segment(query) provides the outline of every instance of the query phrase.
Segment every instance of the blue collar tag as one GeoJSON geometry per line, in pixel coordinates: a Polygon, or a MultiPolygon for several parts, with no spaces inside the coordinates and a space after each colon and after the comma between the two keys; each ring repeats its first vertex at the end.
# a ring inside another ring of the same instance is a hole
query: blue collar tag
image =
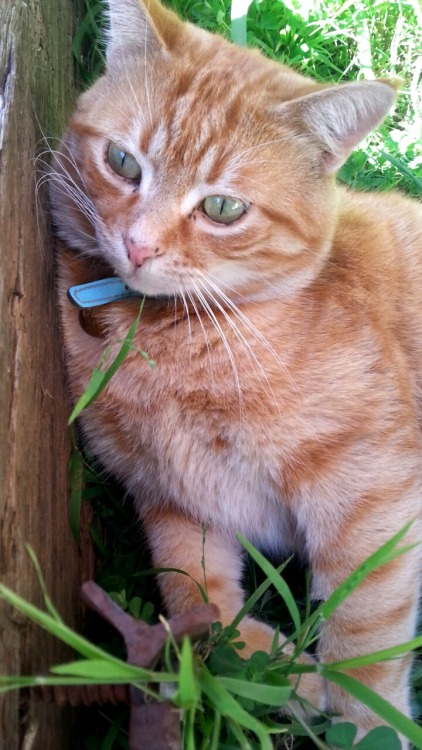
{"type": "Polygon", "coordinates": [[[92,282],[70,287],[67,292],[69,300],[80,309],[85,309],[107,304],[113,302],[119,301],[132,298],[141,298],[141,294],[132,290],[119,277],[113,277],[102,279],[92,282]]]}

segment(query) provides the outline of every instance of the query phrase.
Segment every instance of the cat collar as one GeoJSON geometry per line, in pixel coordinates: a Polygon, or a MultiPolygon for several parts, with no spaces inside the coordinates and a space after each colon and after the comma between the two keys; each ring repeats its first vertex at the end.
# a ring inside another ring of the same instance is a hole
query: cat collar
{"type": "Polygon", "coordinates": [[[138,298],[142,296],[128,287],[123,280],[117,277],[112,277],[70,287],[67,292],[69,300],[80,309],[86,309],[106,304],[131,298],[138,298]]]}

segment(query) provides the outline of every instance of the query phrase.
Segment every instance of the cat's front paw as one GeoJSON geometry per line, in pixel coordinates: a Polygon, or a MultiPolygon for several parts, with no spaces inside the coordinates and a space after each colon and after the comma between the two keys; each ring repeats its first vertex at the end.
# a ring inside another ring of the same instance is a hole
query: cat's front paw
{"type": "MultiPolygon", "coordinates": [[[[300,675],[291,675],[289,678],[297,694],[304,699],[304,703],[295,702],[291,705],[295,712],[300,714],[308,719],[319,714],[325,707],[326,701],[324,681],[318,673],[314,672],[300,675]]],[[[245,618],[238,627],[240,634],[240,640],[246,644],[241,653],[242,657],[249,658],[255,651],[263,651],[270,653],[274,637],[274,629],[252,618],[245,618]]],[[[299,657],[298,662],[305,664],[315,664],[315,661],[311,655],[304,653],[299,657]]],[[[290,643],[285,650],[290,655],[293,651],[293,647],[290,643]]],[[[280,644],[286,639],[280,633],[280,644]]]]}

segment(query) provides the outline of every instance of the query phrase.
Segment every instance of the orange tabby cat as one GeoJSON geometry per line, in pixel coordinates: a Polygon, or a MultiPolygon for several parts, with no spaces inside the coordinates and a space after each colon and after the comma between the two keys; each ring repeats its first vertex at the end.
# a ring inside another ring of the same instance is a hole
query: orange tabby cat
{"type": "MultiPolygon", "coordinates": [[[[82,415],[81,422],[89,446],[107,468],[124,482],[144,523],[156,566],[184,569],[192,578],[173,573],[162,575],[160,583],[169,614],[178,612],[201,600],[193,579],[202,581],[202,523],[207,525],[205,553],[208,596],[219,606],[223,623],[228,625],[242,606],[240,531],[258,547],[279,555],[296,550],[312,565],[314,598],[324,599],[366,558],[408,521],[419,517],[422,492],[421,400],[422,396],[422,213],[419,205],[401,196],[352,193],[336,185],[335,172],[354,146],[383,119],[395,99],[394,87],[386,81],[367,81],[324,87],[270,60],[186,24],[152,0],[146,9],[135,0],[111,0],[106,74],[81,97],[51,172],[51,196],[56,227],[71,249],[60,255],[60,300],[69,377],[73,397],[80,397],[106,346],[115,351],[136,316],[140,299],[116,302],[99,308],[99,337],[81,327],[78,312],[66,299],[67,287],[117,273],[131,289],[147,296],[134,342],[157,362],[152,369],[133,350],[103,393],[82,415]]],[[[421,550],[416,548],[369,576],[324,627],[317,657],[327,662],[383,649],[410,639],[415,631],[421,550]]],[[[324,706],[359,725],[360,735],[380,721],[364,707],[334,686],[305,675],[298,690],[320,708],[324,706]]],[[[353,674],[409,715],[408,684],[410,661],[403,659],[355,670],[353,674]]],[[[248,653],[271,648],[271,628],[247,616],[239,626],[248,653]]],[[[409,543],[420,538],[419,519],[408,535],[409,543]]]]}

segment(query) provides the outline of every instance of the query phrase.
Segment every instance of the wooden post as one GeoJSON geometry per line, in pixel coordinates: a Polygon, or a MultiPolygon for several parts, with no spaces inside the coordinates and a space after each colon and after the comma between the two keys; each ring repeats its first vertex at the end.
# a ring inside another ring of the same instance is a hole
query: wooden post
{"type": "MultiPolygon", "coordinates": [[[[43,137],[59,136],[63,131],[75,98],[71,46],[73,27],[72,0],[1,0],[0,5],[0,581],[39,606],[43,603],[34,570],[24,546],[30,542],[38,557],[53,601],[67,622],[75,626],[80,611],[79,588],[83,576],[80,552],[69,531],[67,470],[69,454],[66,423],[68,411],[64,387],[63,366],[54,287],[54,256],[44,189],[40,189],[37,207],[36,180],[41,177],[42,163],[33,161],[37,152],[48,149],[43,137]]],[[[65,722],[58,707],[23,700],[17,692],[4,696],[0,705],[0,748],[7,750],[69,750],[77,746],[67,717],[65,722]]],[[[28,674],[47,673],[49,665],[71,658],[69,652],[57,641],[4,604],[0,602],[0,674],[28,674]]]]}

